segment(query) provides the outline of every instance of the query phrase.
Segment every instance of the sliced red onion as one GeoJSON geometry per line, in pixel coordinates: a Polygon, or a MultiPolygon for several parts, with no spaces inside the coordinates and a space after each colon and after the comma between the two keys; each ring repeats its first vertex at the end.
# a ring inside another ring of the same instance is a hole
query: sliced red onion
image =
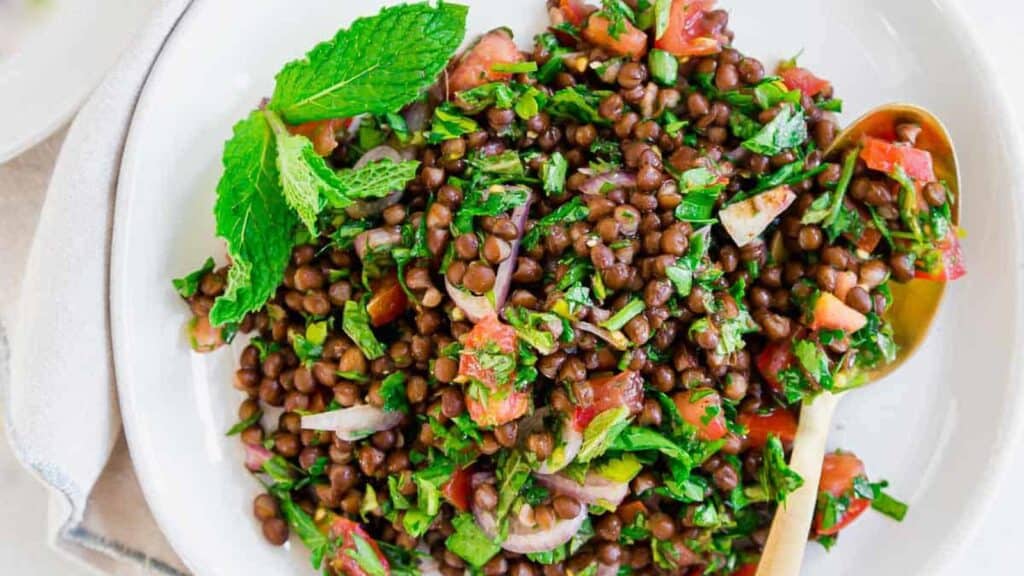
{"type": "Polygon", "coordinates": [[[334,431],[338,438],[345,441],[352,441],[364,438],[376,432],[390,429],[398,425],[404,416],[401,412],[386,412],[379,408],[367,404],[315,414],[301,416],[301,429],[334,431]]]}
{"type": "Polygon", "coordinates": [[[361,260],[365,258],[366,254],[382,247],[400,243],[402,240],[400,227],[396,226],[390,226],[368,230],[357,235],[354,241],[354,246],[358,256],[361,260]]]}
{"type": "Polygon", "coordinates": [[[605,193],[610,190],[621,188],[634,188],[637,184],[635,175],[622,171],[611,171],[591,177],[582,184],[579,189],[582,194],[596,195],[605,193]]]}
{"type": "Polygon", "coordinates": [[[445,282],[446,291],[456,305],[466,316],[471,322],[475,323],[495,313],[495,309],[490,300],[485,296],[480,296],[474,295],[453,285],[446,277],[445,282]]]}
{"type": "Polygon", "coordinates": [[[626,496],[629,488],[627,483],[615,482],[604,477],[594,472],[589,472],[586,476],[582,485],[572,479],[560,474],[549,475],[535,474],[537,482],[555,492],[573,497],[583,503],[618,506],[626,496]]]}
{"type": "Polygon", "coordinates": [[[385,145],[381,145],[371,149],[362,155],[354,165],[353,168],[357,170],[370,163],[386,159],[388,159],[396,163],[401,162],[402,158],[399,152],[390,146],[385,145]]]}
{"type": "Polygon", "coordinates": [[[624,351],[629,348],[630,343],[627,337],[619,331],[614,332],[587,322],[579,321],[573,324],[574,328],[594,335],[607,343],[617,350],[624,351]]]}
{"type": "Polygon", "coordinates": [[[485,483],[494,483],[496,477],[493,472],[485,471],[472,473],[470,481],[472,489],[474,489],[485,483]]]}
{"type": "Polygon", "coordinates": [[[245,464],[248,470],[255,472],[261,471],[264,463],[272,457],[272,453],[261,445],[257,444],[250,444],[246,443],[244,446],[246,454],[245,460],[245,464]]]}
{"type": "MultiPolygon", "coordinates": [[[[578,454],[583,440],[582,433],[575,428],[569,420],[559,416],[562,420],[561,432],[559,444],[549,457],[542,462],[537,470],[540,474],[554,474],[572,462],[578,454]]],[[[535,431],[542,431],[546,429],[544,420],[555,413],[551,406],[544,406],[539,408],[531,415],[521,420],[518,426],[517,442],[525,444],[529,436],[535,431]]]]}
{"type": "MultiPolygon", "coordinates": [[[[567,542],[579,531],[589,515],[586,507],[581,506],[579,513],[576,517],[557,521],[549,529],[530,528],[523,526],[514,516],[510,521],[508,537],[501,544],[502,548],[511,552],[522,554],[550,551],[567,542]]],[[[492,513],[476,509],[474,511],[479,526],[489,537],[494,538],[497,534],[497,523],[492,513]]]]}
{"type": "Polygon", "coordinates": [[[346,214],[353,219],[361,219],[376,215],[380,213],[385,209],[399,202],[403,194],[403,190],[397,190],[392,192],[383,198],[371,200],[359,200],[345,208],[346,214]]]}

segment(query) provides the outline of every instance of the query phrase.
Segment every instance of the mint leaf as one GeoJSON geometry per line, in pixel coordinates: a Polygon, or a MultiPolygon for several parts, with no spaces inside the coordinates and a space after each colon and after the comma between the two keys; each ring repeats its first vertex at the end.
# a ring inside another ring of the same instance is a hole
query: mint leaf
{"type": "Polygon", "coordinates": [[[327,202],[334,208],[343,208],[353,204],[356,200],[382,198],[395,191],[403,190],[408,182],[414,178],[420,165],[419,161],[405,161],[398,163],[386,159],[368,164],[358,169],[344,169],[337,172],[337,187],[325,190],[327,202]]]}
{"type": "Polygon", "coordinates": [[[500,552],[500,546],[492,541],[479,527],[471,514],[467,513],[460,513],[450,520],[454,531],[445,542],[446,548],[474,567],[478,569],[485,565],[490,559],[500,552]]]}
{"type": "Polygon", "coordinates": [[[386,352],[385,348],[376,337],[370,326],[369,316],[364,307],[354,300],[349,300],[344,304],[342,326],[343,330],[354,342],[369,360],[374,360],[383,356],[386,352]]]}
{"type": "Polygon", "coordinates": [[[291,124],[329,118],[350,117],[367,112],[379,115],[396,112],[432,83],[461,43],[465,33],[467,6],[443,3],[435,7],[424,3],[385,8],[375,16],[359,18],[347,29],[341,29],[332,40],[318,44],[304,58],[291,62],[277,75],[274,93],[269,106],[291,124]]]}
{"type": "Polygon", "coordinates": [[[382,407],[385,412],[394,412],[399,411],[408,413],[410,407],[406,395],[405,384],[406,378],[404,372],[396,372],[387,376],[381,383],[380,394],[384,402],[382,407]]]}
{"type": "Polygon", "coordinates": [[[203,277],[214,269],[215,265],[213,258],[208,258],[201,268],[190,273],[183,277],[172,280],[172,285],[182,298],[189,298],[197,292],[201,281],[203,277]]]}
{"type": "Polygon", "coordinates": [[[277,149],[272,131],[262,113],[254,110],[248,118],[235,124],[233,137],[225,145],[223,157],[224,172],[218,184],[215,210],[217,235],[225,239],[232,264],[228,272],[226,292],[216,300],[208,318],[215,325],[241,321],[247,313],[259,310],[274,293],[281,281],[291,253],[294,231],[300,220],[289,207],[282,193],[276,161],[277,149]]]}
{"type": "Polygon", "coordinates": [[[784,105],[772,121],[765,125],[761,129],[755,136],[744,141],[742,146],[756,153],[770,156],[778,153],[785,149],[795,147],[804,143],[808,136],[806,123],[802,112],[798,107],[791,105],[784,105]]]}
{"type": "Polygon", "coordinates": [[[318,235],[316,225],[317,217],[324,206],[324,197],[340,186],[339,180],[324,159],[315,152],[312,142],[303,135],[291,135],[277,114],[265,110],[264,114],[274,134],[278,151],[276,160],[281,179],[281,185],[285,200],[296,213],[314,238],[318,235]]]}

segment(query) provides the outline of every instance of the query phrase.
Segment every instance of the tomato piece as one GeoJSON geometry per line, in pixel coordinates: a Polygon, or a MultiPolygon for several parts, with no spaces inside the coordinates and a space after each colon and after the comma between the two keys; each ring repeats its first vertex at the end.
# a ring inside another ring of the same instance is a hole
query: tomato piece
{"type": "Polygon", "coordinates": [[[724,415],[720,395],[709,388],[703,387],[676,394],[673,399],[684,421],[697,428],[697,438],[704,441],[713,441],[722,438],[728,432],[724,415]]]}
{"type": "Polygon", "coordinates": [[[867,319],[864,315],[850,307],[830,292],[822,292],[815,303],[813,311],[813,318],[810,326],[813,330],[830,329],[837,329],[852,333],[860,329],[867,323],[867,319]]]}
{"type": "Polygon", "coordinates": [[[855,454],[847,452],[833,452],[825,455],[823,462],[819,488],[819,492],[828,492],[838,498],[848,491],[852,491],[855,478],[865,476],[865,468],[863,463],[855,454]]]}
{"type": "Polygon", "coordinates": [[[305,136],[313,142],[315,152],[321,156],[329,156],[337,146],[337,133],[351,125],[351,118],[334,118],[307,122],[288,128],[292,134],[300,134],[305,136]]]}
{"type": "Polygon", "coordinates": [[[625,406],[634,414],[639,413],[643,407],[643,379],[637,371],[627,370],[620,373],[593,378],[588,382],[593,393],[591,403],[584,406],[577,406],[574,411],[573,418],[574,427],[582,431],[592,419],[605,410],[619,406],[625,406]]]}
{"type": "Polygon", "coordinates": [[[471,481],[472,471],[471,465],[467,467],[456,469],[450,479],[441,488],[442,495],[456,508],[460,511],[464,512],[469,509],[470,497],[472,493],[471,481]]]}
{"type": "Polygon", "coordinates": [[[188,333],[190,344],[193,350],[197,352],[210,352],[219,348],[225,344],[223,337],[223,332],[221,327],[213,326],[210,322],[208,316],[200,316],[192,319],[188,325],[188,333]]]}
{"type": "Polygon", "coordinates": [[[498,426],[517,419],[524,415],[529,410],[530,402],[530,393],[511,390],[511,384],[500,388],[489,394],[484,402],[470,396],[465,397],[467,409],[473,421],[481,426],[498,426]]]}
{"type": "Polygon", "coordinates": [[[761,448],[765,446],[770,435],[776,435],[784,445],[790,445],[796,437],[798,423],[794,415],[789,411],[783,408],[779,408],[767,413],[741,413],[738,418],[738,423],[744,426],[747,430],[746,441],[750,447],[761,448]]]}
{"type": "Polygon", "coordinates": [[[662,36],[655,41],[655,47],[681,57],[708,55],[720,52],[722,45],[727,43],[728,39],[705,19],[705,14],[713,8],[716,0],[673,0],[670,10],[668,25],[662,36]]]}
{"type": "Polygon", "coordinates": [[[755,576],[757,569],[758,565],[755,563],[751,563],[742,566],[738,568],[733,572],[731,576],[755,576]]]}
{"type": "Polygon", "coordinates": [[[870,501],[863,498],[852,498],[843,515],[837,521],[834,525],[826,529],[821,527],[823,520],[823,516],[819,513],[816,514],[814,520],[814,530],[817,535],[825,536],[834,535],[852,523],[866,510],[870,507],[870,501]]]}
{"type": "Polygon", "coordinates": [[[370,318],[370,322],[373,327],[381,327],[398,319],[406,310],[408,306],[408,297],[396,277],[392,276],[383,280],[374,288],[372,297],[367,304],[367,312],[370,318]]]}
{"type": "Polygon", "coordinates": [[[580,0],[560,0],[559,4],[559,8],[566,21],[577,27],[583,24],[589,14],[595,11],[596,8],[585,3],[580,0]]]}
{"type": "Polygon", "coordinates": [[[829,81],[818,77],[806,69],[798,67],[792,67],[780,71],[779,73],[784,84],[791,90],[797,89],[809,97],[813,97],[832,86],[829,81]]]}
{"type": "Polygon", "coordinates": [[[865,137],[860,155],[869,168],[891,175],[895,170],[897,165],[901,166],[907,175],[918,182],[925,183],[936,181],[931,153],[905,144],[896,144],[882,139],[871,137],[865,137]]]}
{"type": "Polygon", "coordinates": [[[612,35],[610,31],[611,21],[598,11],[590,15],[582,32],[583,37],[589,42],[601,47],[618,56],[626,56],[635,59],[639,59],[646,53],[648,40],[647,34],[625,19],[621,20],[622,30],[618,32],[617,37],[612,35]]]}
{"type": "Polygon", "coordinates": [[[505,384],[511,385],[515,378],[514,370],[508,374],[508,378],[501,382],[497,381],[495,369],[490,367],[484,367],[479,356],[482,351],[492,356],[505,355],[510,357],[511,362],[515,362],[517,340],[514,328],[499,321],[496,315],[491,315],[478,322],[463,338],[463,350],[460,356],[459,369],[458,373],[461,381],[477,380],[492,389],[505,384]]]}
{"type": "Polygon", "coordinates": [[[935,281],[951,281],[963,277],[967,272],[958,235],[955,229],[951,229],[945,239],[936,244],[941,254],[941,263],[936,269],[931,271],[915,270],[915,277],[935,281]]]}
{"type": "Polygon", "coordinates": [[[361,525],[342,516],[335,516],[329,527],[329,536],[333,539],[339,539],[337,550],[331,561],[334,570],[346,576],[369,576],[368,572],[360,565],[356,559],[345,552],[350,550],[355,551],[356,547],[355,538],[359,537],[369,544],[380,563],[383,567],[385,576],[390,575],[390,567],[387,559],[381,551],[376,541],[368,535],[361,525]]]}
{"type": "Polygon", "coordinates": [[[509,64],[522,61],[523,57],[513,40],[511,33],[506,28],[499,28],[489,32],[481,37],[459,60],[455,67],[448,76],[449,89],[453,92],[457,92],[473,88],[489,82],[508,80],[512,75],[508,73],[497,72],[492,69],[495,64],[509,64]]]}
{"type": "Polygon", "coordinates": [[[776,392],[782,392],[783,388],[778,378],[778,373],[792,365],[794,358],[792,351],[792,343],[788,340],[771,342],[757,355],[756,362],[758,370],[771,389],[776,392]]]}

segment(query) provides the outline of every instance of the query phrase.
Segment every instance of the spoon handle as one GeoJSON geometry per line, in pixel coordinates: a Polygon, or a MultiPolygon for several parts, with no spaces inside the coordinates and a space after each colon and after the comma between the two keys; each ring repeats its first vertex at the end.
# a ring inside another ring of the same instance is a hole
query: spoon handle
{"type": "Polygon", "coordinates": [[[778,506],[755,576],[799,576],[816,503],[820,476],[831,420],[841,395],[823,392],[809,403],[803,403],[798,427],[789,464],[804,480],[802,487],[788,495],[784,504],[778,506]]]}

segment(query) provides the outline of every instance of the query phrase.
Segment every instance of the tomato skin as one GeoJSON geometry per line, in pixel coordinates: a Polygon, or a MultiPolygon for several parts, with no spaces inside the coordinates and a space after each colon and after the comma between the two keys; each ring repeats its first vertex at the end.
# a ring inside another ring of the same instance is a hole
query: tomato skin
{"type": "Polygon", "coordinates": [[[847,452],[834,452],[825,455],[823,463],[819,487],[819,492],[828,492],[838,498],[848,491],[852,491],[855,478],[865,476],[865,468],[863,463],[855,454],[847,452]]]}
{"type": "Polygon", "coordinates": [[[495,315],[490,315],[478,322],[463,338],[463,351],[460,357],[458,374],[463,381],[477,380],[492,389],[502,385],[511,385],[515,377],[514,373],[509,375],[509,380],[505,382],[497,382],[492,369],[483,368],[474,353],[487,347],[489,343],[494,343],[502,354],[515,355],[517,342],[515,330],[511,326],[501,323],[495,315]]]}
{"type": "Polygon", "coordinates": [[[396,277],[388,277],[374,288],[372,297],[367,304],[367,312],[370,318],[370,322],[373,327],[381,327],[398,319],[406,310],[408,306],[408,297],[396,277]]]}
{"type": "Polygon", "coordinates": [[[588,15],[596,10],[596,8],[585,3],[580,0],[560,0],[559,4],[559,8],[566,20],[573,25],[577,27],[584,23],[588,15]]]}
{"type": "Polygon", "coordinates": [[[829,81],[818,77],[806,69],[799,67],[792,67],[780,71],[779,74],[784,84],[791,90],[798,89],[804,94],[812,98],[832,86],[829,81]]]}
{"type": "Polygon", "coordinates": [[[480,426],[498,426],[517,419],[524,415],[529,410],[530,402],[530,396],[527,392],[498,389],[488,396],[486,403],[482,403],[476,399],[469,396],[465,398],[466,406],[472,420],[480,426]]]}
{"type": "Polygon", "coordinates": [[[456,508],[460,511],[464,512],[469,509],[470,498],[472,491],[471,485],[472,467],[467,465],[467,467],[456,469],[450,479],[441,488],[442,495],[456,508]]]}
{"type": "Polygon", "coordinates": [[[637,60],[646,54],[648,39],[646,33],[624,19],[622,23],[624,28],[619,34],[618,38],[614,38],[609,31],[611,21],[599,12],[590,15],[582,32],[583,37],[591,43],[601,47],[618,56],[626,56],[637,60]]]}
{"type": "Polygon", "coordinates": [[[792,344],[789,340],[770,342],[757,356],[756,363],[758,370],[771,389],[776,392],[782,392],[783,388],[778,378],[778,373],[792,365],[794,358],[792,351],[792,344]]]}
{"type": "Polygon", "coordinates": [[[967,272],[963,257],[962,248],[956,230],[952,228],[945,239],[939,242],[937,246],[942,255],[942,266],[936,270],[931,271],[915,270],[915,278],[935,281],[952,281],[965,276],[967,272]]]}
{"type": "Polygon", "coordinates": [[[716,0],[674,0],[670,8],[668,25],[663,35],[654,42],[656,47],[679,57],[700,56],[718,53],[728,40],[725,36],[709,28],[704,19],[705,13],[714,7],[716,0]]]}
{"type": "Polygon", "coordinates": [[[642,411],[644,398],[643,389],[643,378],[637,371],[627,370],[621,373],[593,378],[588,382],[593,392],[593,400],[589,405],[576,407],[573,416],[573,422],[576,429],[582,431],[591,420],[603,411],[619,406],[626,406],[633,415],[642,411]]]}
{"type": "Polygon", "coordinates": [[[817,535],[822,536],[834,535],[854,522],[864,511],[870,507],[870,501],[864,498],[852,498],[843,516],[832,526],[826,529],[821,527],[823,520],[822,514],[816,514],[814,520],[814,530],[817,535]]]}
{"type": "Polygon", "coordinates": [[[356,549],[354,534],[360,536],[370,545],[385,571],[385,575],[390,575],[390,567],[387,559],[381,551],[376,541],[368,535],[361,525],[342,516],[336,516],[331,522],[329,530],[329,537],[340,539],[336,554],[331,561],[332,567],[341,574],[348,576],[368,576],[367,572],[361,567],[355,559],[348,555],[346,551],[356,549]]]}
{"type": "Polygon", "coordinates": [[[304,135],[313,142],[314,150],[318,155],[326,157],[331,154],[337,146],[336,134],[343,129],[347,129],[351,123],[351,118],[336,118],[323,120],[312,121],[289,127],[289,133],[304,135]]]}
{"type": "Polygon", "coordinates": [[[766,444],[770,435],[776,435],[784,445],[790,445],[796,437],[798,423],[794,415],[789,410],[778,408],[765,414],[757,413],[741,413],[738,418],[738,423],[742,425],[747,429],[746,442],[749,447],[763,448],[766,444]]]}
{"type": "Polygon", "coordinates": [[[728,431],[725,418],[721,408],[721,399],[717,392],[711,391],[707,388],[697,388],[690,391],[676,394],[673,399],[684,421],[697,428],[697,438],[703,441],[715,441],[725,436],[728,431]],[[707,410],[711,407],[718,407],[718,412],[706,422],[707,410]],[[691,400],[695,395],[699,397],[695,400],[691,400]]]}
{"type": "Polygon", "coordinates": [[[733,572],[731,576],[755,576],[757,569],[758,565],[755,563],[750,563],[737,568],[737,570],[733,572]]]}
{"type": "Polygon", "coordinates": [[[489,32],[481,37],[459,60],[454,69],[448,75],[448,86],[453,93],[473,88],[489,82],[508,80],[513,75],[494,71],[492,67],[496,64],[514,63],[522,61],[523,57],[513,40],[510,32],[502,27],[489,32]]]}
{"type": "Polygon", "coordinates": [[[829,329],[838,329],[850,333],[856,332],[865,326],[868,320],[864,315],[850,307],[829,292],[822,292],[815,303],[813,311],[813,318],[810,328],[814,330],[829,329]]]}
{"type": "Polygon", "coordinates": [[[865,136],[860,155],[869,168],[891,175],[896,169],[897,165],[901,166],[908,176],[918,182],[923,183],[932,182],[936,180],[931,154],[925,150],[918,149],[908,145],[895,144],[886,140],[865,136]]]}

